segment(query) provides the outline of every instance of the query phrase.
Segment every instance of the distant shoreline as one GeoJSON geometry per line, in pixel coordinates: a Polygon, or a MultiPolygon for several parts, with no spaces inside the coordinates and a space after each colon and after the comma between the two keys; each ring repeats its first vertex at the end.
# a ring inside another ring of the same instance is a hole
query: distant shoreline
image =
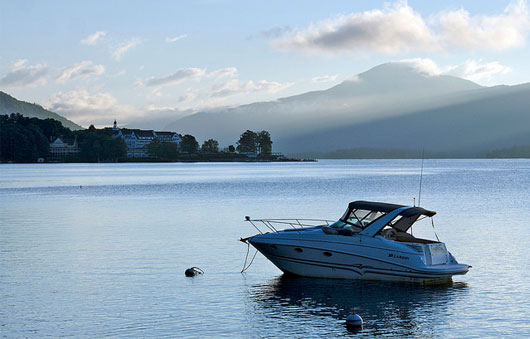
{"type": "MultiPolygon", "coordinates": [[[[289,162],[293,163],[308,162],[318,162],[322,160],[417,160],[422,158],[322,158],[318,159],[300,158],[285,158],[281,160],[248,159],[244,160],[238,158],[234,159],[212,159],[208,160],[204,159],[188,160],[155,160],[143,159],[111,161],[90,162],[58,161],[34,162],[0,162],[0,165],[5,164],[76,164],[103,164],[126,163],[276,163],[289,162]]],[[[530,160],[530,157],[447,157],[427,157],[424,159],[437,160],[530,160]]]]}
{"type": "Polygon", "coordinates": [[[136,159],[125,159],[117,161],[119,163],[168,163],[172,162],[181,163],[193,163],[202,162],[206,163],[211,162],[238,162],[242,163],[255,162],[317,162],[317,159],[299,158],[290,158],[268,159],[239,158],[220,158],[202,159],[187,159],[171,160],[163,161],[159,160],[143,159],[142,160],[136,159]]]}
{"type": "Polygon", "coordinates": [[[298,158],[265,159],[255,159],[249,158],[245,159],[239,158],[230,158],[218,159],[214,158],[212,159],[190,159],[170,160],[148,159],[120,159],[116,161],[83,162],[79,161],[53,161],[31,162],[16,162],[12,161],[4,162],[6,161],[0,162],[0,164],[36,164],[40,163],[53,164],[71,164],[108,163],[179,163],[249,163],[294,162],[318,162],[318,159],[298,158]]]}
{"type": "Polygon", "coordinates": [[[324,152],[293,152],[287,154],[291,157],[300,158],[327,159],[421,159],[422,157],[426,159],[514,159],[518,158],[525,159],[530,159],[530,146],[526,145],[479,151],[464,150],[458,151],[439,151],[416,149],[382,148],[369,148],[365,147],[346,149],[339,149],[334,151],[324,152]]]}

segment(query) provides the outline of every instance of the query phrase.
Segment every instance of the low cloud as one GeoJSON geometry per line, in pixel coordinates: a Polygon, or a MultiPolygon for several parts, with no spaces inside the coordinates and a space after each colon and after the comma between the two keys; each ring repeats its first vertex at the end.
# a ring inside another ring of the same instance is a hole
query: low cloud
{"type": "Polygon", "coordinates": [[[86,77],[92,75],[102,75],[105,71],[105,67],[102,65],[94,65],[92,61],[82,61],[81,63],[65,68],[57,78],[56,81],[58,83],[63,83],[69,80],[81,77],[86,77]]]}
{"type": "Polygon", "coordinates": [[[177,103],[186,103],[194,100],[197,96],[195,93],[188,92],[190,93],[186,93],[178,97],[177,101],[179,102],[177,103]]]}
{"type": "MultiPolygon", "coordinates": [[[[188,110],[184,110],[173,107],[162,107],[153,105],[149,105],[138,110],[137,114],[126,116],[117,122],[123,127],[148,129],[163,130],[168,130],[167,127],[168,123],[173,122],[179,119],[194,113],[196,111],[188,110]]],[[[177,128],[177,132],[181,132],[177,128]]],[[[174,131],[176,129],[169,129],[174,131]]]]}
{"type": "Polygon", "coordinates": [[[198,80],[202,78],[206,73],[205,69],[195,68],[181,68],[174,73],[170,75],[163,77],[152,77],[139,82],[139,85],[142,85],[150,87],[157,86],[171,85],[181,83],[185,81],[192,80],[198,80]]]}
{"type": "Polygon", "coordinates": [[[166,42],[171,43],[172,43],[185,38],[187,37],[187,34],[183,34],[172,38],[168,37],[165,38],[166,42]]]}
{"type": "Polygon", "coordinates": [[[98,31],[88,36],[80,41],[81,44],[88,45],[95,45],[98,41],[99,39],[103,38],[106,34],[106,32],[104,31],[98,31]]]}
{"type": "Polygon", "coordinates": [[[450,75],[485,84],[497,83],[494,78],[511,72],[511,68],[501,64],[497,61],[488,62],[484,62],[481,60],[466,60],[464,63],[442,67],[436,64],[433,60],[426,58],[417,58],[399,61],[409,65],[421,73],[431,76],[446,75],[450,75]]]}
{"type": "Polygon", "coordinates": [[[111,54],[113,58],[117,61],[121,60],[122,56],[141,43],[141,40],[137,38],[134,38],[126,42],[121,43],[117,48],[113,50],[111,54]]]}
{"type": "MultiPolygon", "coordinates": [[[[44,107],[65,116],[86,127],[92,124],[96,126],[112,126],[112,123],[116,118],[120,126],[125,127],[127,126],[137,128],[153,128],[162,129],[167,125],[168,121],[173,121],[182,117],[194,113],[191,111],[187,111],[171,107],[162,107],[151,105],[140,107],[136,107],[120,104],[116,98],[110,94],[105,92],[92,92],[85,89],[63,92],[59,92],[53,95],[44,103],[44,107]]],[[[186,93],[185,96],[192,93],[186,93]]]]}
{"type": "Polygon", "coordinates": [[[292,85],[292,83],[286,83],[272,82],[264,80],[259,81],[255,82],[250,80],[245,82],[237,79],[233,79],[225,83],[216,85],[213,88],[213,90],[210,96],[213,97],[224,97],[236,95],[241,94],[258,92],[275,93],[280,91],[292,85]]]}
{"type": "Polygon", "coordinates": [[[346,80],[343,81],[348,82],[353,82],[358,83],[362,81],[358,74],[356,75],[350,76],[344,79],[346,80]]]}
{"type": "Polygon", "coordinates": [[[338,77],[338,75],[323,75],[325,76],[321,76],[313,77],[312,80],[313,83],[325,83],[335,81],[338,77]]]}
{"type": "Polygon", "coordinates": [[[442,70],[438,66],[433,60],[426,58],[412,58],[414,59],[409,59],[398,61],[401,63],[407,64],[418,71],[420,73],[430,76],[436,76],[442,74],[442,70]]]}
{"type": "Polygon", "coordinates": [[[0,85],[8,87],[31,87],[41,85],[43,85],[47,82],[45,77],[48,72],[48,67],[40,64],[34,65],[27,65],[27,59],[19,59],[13,63],[11,69],[5,76],[0,79],[0,85]]]}
{"type": "Polygon", "coordinates": [[[98,93],[92,94],[85,90],[74,90],[67,92],[58,92],[47,100],[46,107],[53,111],[60,113],[66,113],[70,116],[74,116],[83,115],[88,113],[92,114],[107,110],[113,107],[116,103],[116,99],[111,95],[107,93],[98,93]]]}
{"type": "Polygon", "coordinates": [[[529,12],[525,1],[516,1],[507,6],[503,13],[496,15],[472,15],[463,9],[438,13],[425,20],[420,13],[416,12],[405,2],[398,2],[393,5],[388,5],[384,8],[338,16],[312,25],[306,29],[288,33],[273,41],[273,46],[279,49],[304,51],[309,52],[346,53],[373,52],[384,54],[395,54],[412,50],[419,51],[439,52],[460,49],[483,50],[502,50],[520,46],[524,43],[530,27],[529,12]]]}
{"type": "Polygon", "coordinates": [[[490,62],[482,62],[482,60],[468,60],[462,64],[454,66],[449,67],[444,73],[450,75],[452,75],[466,79],[477,82],[481,81],[489,84],[493,80],[495,76],[506,74],[511,72],[511,68],[507,66],[501,65],[498,61],[490,62]]]}
{"type": "Polygon", "coordinates": [[[91,93],[84,89],[65,92],[59,92],[53,95],[44,103],[44,107],[72,119],[85,126],[92,124],[99,125],[103,124],[109,126],[115,118],[124,118],[138,113],[136,110],[129,106],[118,104],[116,99],[112,95],[103,92],[95,93],[91,93]]]}
{"type": "Polygon", "coordinates": [[[224,68],[213,71],[208,73],[207,77],[215,80],[223,78],[233,78],[238,76],[238,73],[237,68],[233,67],[227,67],[229,68],[224,68]]]}

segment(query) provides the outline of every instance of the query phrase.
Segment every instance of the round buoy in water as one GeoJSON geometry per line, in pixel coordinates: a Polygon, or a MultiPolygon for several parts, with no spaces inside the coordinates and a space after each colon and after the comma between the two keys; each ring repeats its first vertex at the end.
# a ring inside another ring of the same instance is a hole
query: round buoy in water
{"type": "Polygon", "coordinates": [[[362,317],[357,314],[349,314],[346,319],[346,323],[347,327],[354,328],[362,328],[363,325],[363,321],[362,317]]]}
{"type": "Polygon", "coordinates": [[[188,277],[193,277],[198,274],[202,274],[204,273],[200,268],[196,267],[192,267],[185,270],[185,276],[188,277]]]}

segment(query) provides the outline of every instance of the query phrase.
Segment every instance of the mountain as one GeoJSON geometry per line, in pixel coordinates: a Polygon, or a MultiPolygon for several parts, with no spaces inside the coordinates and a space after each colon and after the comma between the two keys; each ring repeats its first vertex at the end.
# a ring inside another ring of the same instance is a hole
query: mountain
{"type": "Polygon", "coordinates": [[[467,100],[452,100],[442,106],[419,110],[406,115],[384,118],[361,123],[349,123],[332,128],[322,130],[309,136],[285,137],[279,142],[286,152],[328,151],[340,148],[375,148],[420,149],[425,148],[431,151],[457,156],[472,156],[485,153],[492,150],[520,145],[530,145],[530,84],[489,88],[474,92],[467,93],[467,100]]]}
{"type": "Polygon", "coordinates": [[[274,150],[289,153],[296,153],[316,151],[327,152],[339,149],[362,148],[425,149],[453,154],[471,154],[498,148],[530,143],[530,85],[483,87],[470,81],[447,75],[430,76],[407,63],[388,63],[373,68],[327,90],[310,92],[269,102],[262,102],[211,112],[201,112],[183,118],[169,125],[169,129],[192,134],[201,139],[215,138],[222,144],[234,144],[245,129],[270,131],[274,142],[274,150]]]}
{"type": "Polygon", "coordinates": [[[34,117],[42,119],[51,118],[59,121],[66,127],[72,130],[79,130],[84,128],[69,120],[64,117],[52,112],[45,109],[39,105],[17,100],[13,97],[1,91],[0,92],[0,114],[5,115],[3,114],[19,113],[25,116],[30,117],[34,117]]]}

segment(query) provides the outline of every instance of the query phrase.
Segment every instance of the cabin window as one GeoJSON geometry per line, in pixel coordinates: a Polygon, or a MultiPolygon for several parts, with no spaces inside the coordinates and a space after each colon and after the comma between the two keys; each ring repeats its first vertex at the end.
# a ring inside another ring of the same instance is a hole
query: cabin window
{"type": "Polygon", "coordinates": [[[374,211],[359,209],[355,209],[345,213],[343,217],[343,221],[347,223],[357,227],[364,228],[371,223],[382,216],[386,214],[386,213],[378,211],[374,211]]]}

